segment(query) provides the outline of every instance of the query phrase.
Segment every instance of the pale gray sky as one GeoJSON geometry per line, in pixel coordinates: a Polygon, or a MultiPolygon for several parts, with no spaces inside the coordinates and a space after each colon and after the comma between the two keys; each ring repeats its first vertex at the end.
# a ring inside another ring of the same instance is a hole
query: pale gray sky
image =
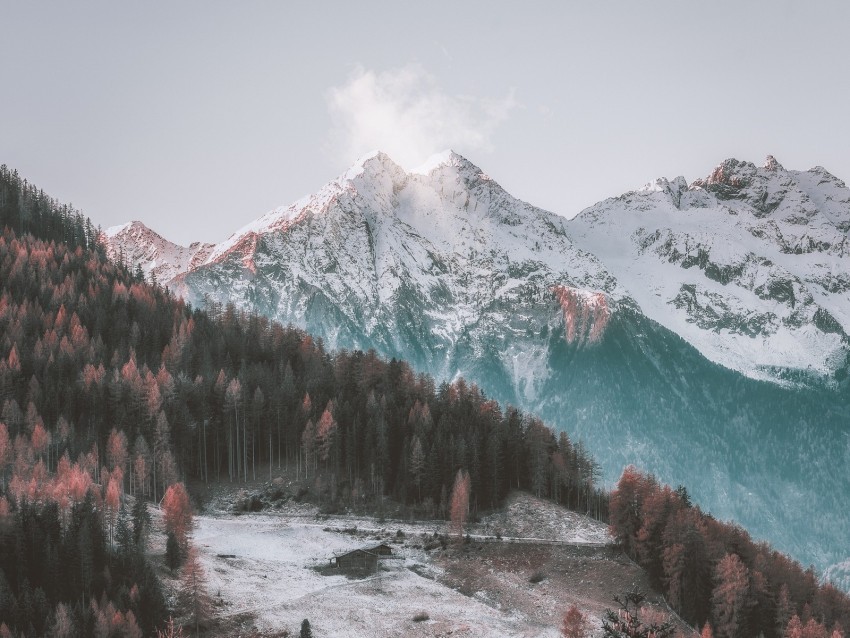
{"type": "Polygon", "coordinates": [[[820,165],[850,181],[850,3],[845,1],[701,2],[687,1],[421,2],[17,2],[1,0],[0,159],[61,200],[74,203],[104,227],[137,218],[174,241],[219,240],[266,211],[314,191],[347,168],[357,155],[381,147],[408,166],[447,146],[463,153],[520,198],[570,217],[587,206],[661,176],[701,177],[727,156],[759,162],[770,152],[789,169],[820,165]]]}

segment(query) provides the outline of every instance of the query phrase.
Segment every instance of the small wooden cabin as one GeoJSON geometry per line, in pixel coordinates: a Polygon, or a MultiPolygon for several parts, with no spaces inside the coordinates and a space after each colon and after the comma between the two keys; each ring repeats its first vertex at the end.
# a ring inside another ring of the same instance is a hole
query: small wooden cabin
{"type": "Polygon", "coordinates": [[[355,572],[370,573],[377,570],[378,554],[362,549],[356,549],[345,553],[334,556],[330,561],[332,567],[335,567],[348,572],[355,572]]]}

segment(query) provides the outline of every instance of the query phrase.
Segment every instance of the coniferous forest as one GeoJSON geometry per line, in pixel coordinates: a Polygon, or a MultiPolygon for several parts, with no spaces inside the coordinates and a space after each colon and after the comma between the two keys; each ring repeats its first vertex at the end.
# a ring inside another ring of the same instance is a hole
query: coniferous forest
{"type": "MultiPolygon", "coordinates": [[[[463,472],[472,515],[497,507],[511,489],[525,489],[602,520],[609,520],[609,495],[598,485],[596,465],[580,443],[556,433],[538,419],[490,400],[476,387],[460,381],[438,385],[403,362],[383,360],[373,352],[331,352],[302,331],[218,305],[195,309],[125,266],[107,260],[91,223],[76,210],[59,204],[4,167],[0,171],[0,495],[0,635],[147,636],[166,623],[170,612],[145,549],[149,502],[159,504],[175,484],[223,482],[237,484],[270,477],[284,468],[310,484],[313,498],[331,508],[376,507],[387,497],[417,516],[448,518],[453,481],[463,472]]],[[[796,623],[816,637],[850,624],[850,600],[834,588],[819,585],[813,573],[750,538],[741,529],[712,519],[689,502],[686,493],[659,486],[652,478],[628,469],[610,499],[611,530],[628,555],[640,563],[677,612],[695,626],[711,621],[718,636],[785,636],[796,623]]]]}
{"type": "Polygon", "coordinates": [[[772,549],[768,544],[754,541],[745,530],[736,525],[718,521],[690,502],[686,491],[672,489],[630,466],[624,472],[610,498],[610,525],[612,533],[625,552],[645,569],[653,586],[664,594],[668,603],[682,618],[695,627],[711,626],[710,635],[726,638],[741,636],[759,636],[783,638],[842,638],[845,627],[850,627],[850,598],[831,584],[820,584],[814,569],[804,569],[799,563],[772,549]]]}

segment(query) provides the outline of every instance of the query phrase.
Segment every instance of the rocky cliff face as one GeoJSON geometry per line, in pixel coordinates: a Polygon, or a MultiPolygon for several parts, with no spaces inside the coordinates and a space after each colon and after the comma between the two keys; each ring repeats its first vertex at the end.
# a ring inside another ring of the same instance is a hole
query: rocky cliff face
{"type": "Polygon", "coordinates": [[[167,285],[180,274],[192,270],[205,262],[215,245],[197,242],[185,247],[170,242],[137,220],[123,225],[109,228],[105,231],[102,238],[106,246],[108,258],[127,264],[133,268],[140,266],[146,277],[167,285]]]}
{"type": "Polygon", "coordinates": [[[762,167],[735,160],[725,161],[707,177],[688,186],[682,177],[670,182],[662,178],[640,190],[592,206],[568,225],[575,242],[598,257],[629,292],[646,315],[685,338],[711,360],[755,378],[774,380],[799,378],[801,373],[820,379],[845,371],[850,319],[850,193],[843,183],[820,167],[805,172],[787,171],[771,156],[762,167]]]}
{"type": "Polygon", "coordinates": [[[457,360],[460,344],[478,350],[486,340],[502,339],[506,349],[496,354],[502,366],[517,371],[514,384],[533,397],[535,381],[543,372],[529,370],[528,353],[513,352],[513,334],[542,329],[557,318],[549,306],[555,301],[554,289],[605,291],[622,297],[626,295],[595,257],[577,248],[567,235],[565,219],[514,199],[477,167],[452,152],[434,160],[427,173],[407,173],[381,153],[367,157],[320,192],[289,207],[273,211],[210,251],[206,262],[179,274],[168,284],[196,304],[208,297],[252,308],[277,319],[299,325],[323,337],[329,347],[373,347],[384,354],[407,358],[415,365],[446,379],[461,371],[457,360]],[[537,318],[514,311],[539,305],[546,309],[537,318]]]}
{"type": "Polygon", "coordinates": [[[381,153],[370,155],[314,195],[267,214],[216,246],[176,247],[138,225],[106,233],[110,251],[142,266],[196,305],[208,298],[228,302],[307,329],[333,348],[374,348],[384,355],[403,358],[441,380],[460,374],[477,383],[491,396],[535,412],[584,440],[599,460],[604,480],[615,481],[625,464],[636,463],[669,482],[686,484],[701,504],[720,517],[733,518],[805,561],[824,566],[845,559],[850,542],[850,475],[834,471],[850,459],[850,408],[845,381],[850,323],[850,190],[823,169],[787,171],[770,157],[763,167],[728,159],[703,180],[660,179],[644,188],[597,204],[570,221],[513,198],[479,168],[451,151],[435,158],[420,172],[406,172],[381,153]],[[812,512],[823,523],[811,530],[812,512]]]}

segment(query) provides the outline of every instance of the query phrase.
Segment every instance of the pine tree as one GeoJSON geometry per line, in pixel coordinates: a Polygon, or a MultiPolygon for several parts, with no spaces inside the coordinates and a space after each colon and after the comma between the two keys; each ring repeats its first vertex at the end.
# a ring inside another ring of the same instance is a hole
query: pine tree
{"type": "Polygon", "coordinates": [[[562,620],[562,625],[561,632],[564,638],[585,638],[589,635],[590,625],[587,618],[578,608],[574,603],[565,613],[562,620]]]}
{"type": "Polygon", "coordinates": [[[615,595],[614,600],[619,606],[619,610],[615,611],[607,609],[603,621],[603,635],[607,638],[668,638],[673,635],[674,627],[670,622],[656,623],[646,623],[641,620],[640,611],[646,597],[641,591],[631,591],[620,595],[615,595]]]}
{"type": "Polygon", "coordinates": [[[169,531],[167,534],[166,551],[165,557],[167,566],[173,571],[179,568],[182,562],[182,555],[180,543],[173,532],[169,531]]]}
{"type": "Polygon", "coordinates": [[[134,543],[138,551],[143,551],[147,540],[148,533],[151,523],[151,516],[146,502],[142,496],[137,496],[134,502],[132,510],[132,534],[134,543]]]}
{"type": "Polygon", "coordinates": [[[417,496],[419,501],[421,501],[421,486],[422,478],[425,467],[425,457],[420,440],[418,436],[414,436],[410,457],[410,472],[417,487],[417,496]]]}
{"type": "Polygon", "coordinates": [[[185,635],[180,627],[175,625],[173,618],[169,618],[164,629],[156,631],[156,638],[184,638],[185,635]]]}
{"type": "Polygon", "coordinates": [[[311,627],[310,623],[308,619],[304,619],[302,622],[300,632],[300,638],[312,638],[313,636],[311,627]]]}
{"type": "Polygon", "coordinates": [[[451,520],[453,529],[459,539],[462,538],[468,511],[470,495],[470,481],[468,473],[463,470],[458,470],[455,480],[451,498],[451,520]]]}
{"type": "Polygon", "coordinates": [[[192,527],[192,511],[188,493],[183,483],[174,483],[167,489],[162,501],[163,520],[166,531],[174,536],[179,543],[182,552],[188,547],[188,537],[192,527]]]}
{"type": "Polygon", "coordinates": [[[182,568],[180,598],[181,605],[188,615],[195,629],[195,635],[199,635],[200,627],[205,625],[212,616],[212,602],[205,588],[205,575],[195,548],[190,545],[182,568]]]}
{"type": "Polygon", "coordinates": [[[748,570],[737,554],[727,554],[717,566],[715,574],[716,586],[712,595],[713,610],[712,615],[715,621],[715,630],[717,638],[736,638],[741,635],[745,627],[748,604],[749,587],[748,570]]]}
{"type": "Polygon", "coordinates": [[[130,521],[127,512],[126,507],[122,504],[118,515],[116,531],[116,540],[119,553],[124,556],[129,556],[135,553],[137,546],[134,539],[133,531],[130,526],[130,521]]]}

